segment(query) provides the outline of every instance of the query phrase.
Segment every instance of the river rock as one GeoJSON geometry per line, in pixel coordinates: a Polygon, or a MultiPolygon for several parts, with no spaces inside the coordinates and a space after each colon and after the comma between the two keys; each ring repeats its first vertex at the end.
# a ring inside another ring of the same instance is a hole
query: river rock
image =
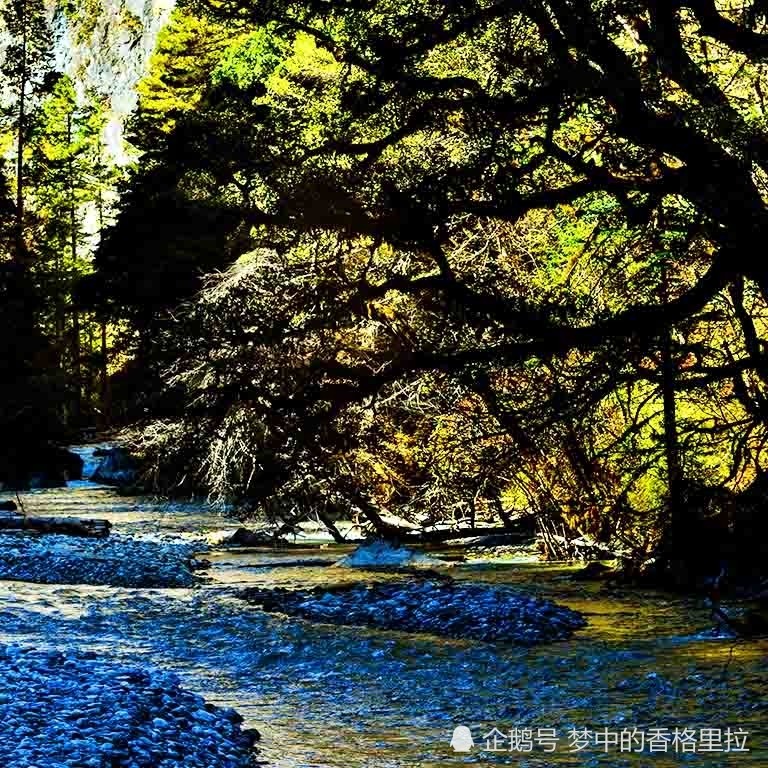
{"type": "Polygon", "coordinates": [[[424,579],[302,590],[252,588],[242,591],[241,597],[269,612],[281,613],[319,622],[353,626],[364,626],[478,640],[507,642],[526,646],[544,642],[565,639],[587,624],[581,614],[550,601],[526,595],[506,587],[441,580],[424,579]]]}
{"type": "Polygon", "coordinates": [[[118,446],[109,449],[102,457],[95,471],[89,479],[94,482],[109,485],[126,486],[136,482],[137,460],[125,449],[118,446]]]}
{"type": "Polygon", "coordinates": [[[376,540],[362,545],[351,553],[339,559],[334,565],[339,566],[369,569],[402,568],[416,568],[420,567],[429,568],[440,565],[446,565],[442,561],[411,548],[400,546],[384,541],[376,540]]]}
{"type": "Polygon", "coordinates": [[[190,587],[198,582],[193,572],[195,553],[200,551],[201,545],[197,542],[149,540],[117,534],[105,539],[81,539],[55,534],[40,537],[16,536],[0,534],[0,579],[52,584],[81,584],[144,588],[190,587]]]}
{"type": "Polygon", "coordinates": [[[5,768],[31,768],[41,766],[75,768],[117,766],[138,766],[170,768],[183,765],[192,768],[248,768],[254,765],[254,733],[242,729],[229,710],[219,709],[183,688],[175,674],[117,665],[89,654],[40,652],[17,646],[0,646],[0,764],[5,768]]]}

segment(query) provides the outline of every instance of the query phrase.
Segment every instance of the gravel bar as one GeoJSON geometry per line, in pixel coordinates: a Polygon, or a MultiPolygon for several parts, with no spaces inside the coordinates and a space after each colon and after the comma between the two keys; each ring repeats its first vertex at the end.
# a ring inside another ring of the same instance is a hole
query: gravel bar
{"type": "Polygon", "coordinates": [[[528,596],[507,588],[442,580],[425,579],[420,581],[403,581],[302,590],[252,588],[241,591],[241,597],[266,611],[296,616],[316,622],[353,626],[364,626],[486,641],[502,641],[526,646],[569,638],[575,630],[587,625],[581,614],[547,600],[528,596]]]}
{"type": "Polygon", "coordinates": [[[182,688],[175,674],[127,667],[107,662],[92,654],[46,652],[9,645],[0,647],[0,764],[5,768],[249,768],[257,764],[253,743],[258,739],[257,731],[241,729],[242,718],[235,710],[218,708],[182,688]]]}
{"type": "Polygon", "coordinates": [[[49,584],[78,584],[141,588],[180,588],[193,586],[198,580],[193,571],[196,564],[193,553],[201,551],[201,544],[188,541],[143,539],[115,534],[99,540],[57,535],[32,536],[31,535],[0,535],[0,579],[49,584]]]}

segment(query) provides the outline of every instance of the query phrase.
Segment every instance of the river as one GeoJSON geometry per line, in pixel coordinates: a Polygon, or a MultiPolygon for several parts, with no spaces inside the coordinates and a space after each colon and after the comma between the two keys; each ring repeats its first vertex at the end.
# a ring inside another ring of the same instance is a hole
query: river
{"type": "MultiPolygon", "coordinates": [[[[279,768],[392,768],[396,766],[515,765],[531,768],[583,766],[737,766],[763,768],[768,765],[768,683],[766,671],[768,640],[736,641],[715,634],[705,605],[694,600],[568,581],[570,566],[523,563],[458,565],[451,570],[454,578],[503,582],[583,611],[590,625],[568,641],[531,649],[365,629],[310,624],[300,620],[264,614],[234,597],[242,585],[307,586],[370,578],[361,572],[325,567],[347,549],[334,546],[296,551],[251,553],[213,550],[207,583],[192,589],[142,590],[0,582],[0,640],[37,646],[94,650],[122,662],[174,669],[187,686],[216,703],[234,707],[262,733],[261,758],[279,768]],[[655,754],[575,749],[569,734],[573,728],[612,732],[634,728],[745,729],[749,752],[675,753],[671,746],[655,754]],[[495,726],[505,733],[516,727],[557,730],[558,746],[553,754],[536,747],[530,752],[488,749],[483,736],[495,726]],[[469,726],[477,744],[471,753],[454,753],[448,745],[456,725],[469,726]],[[315,559],[315,565],[290,566],[297,559],[315,559]]],[[[110,489],[82,481],[65,488],[25,494],[26,508],[33,513],[109,518],[119,532],[192,537],[238,527],[203,504],[165,504],[147,499],[122,497],[110,489]]]]}

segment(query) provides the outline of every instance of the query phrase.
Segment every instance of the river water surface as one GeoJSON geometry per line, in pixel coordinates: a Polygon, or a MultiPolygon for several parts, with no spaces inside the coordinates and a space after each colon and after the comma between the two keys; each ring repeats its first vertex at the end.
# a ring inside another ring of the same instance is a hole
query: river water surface
{"type": "MultiPolygon", "coordinates": [[[[717,635],[703,603],[647,592],[607,590],[600,585],[569,582],[569,567],[525,563],[457,565],[450,571],[455,578],[511,584],[584,612],[590,625],[569,641],[529,649],[367,629],[319,625],[260,612],[234,597],[241,586],[309,586],[386,577],[326,566],[346,549],[335,547],[255,553],[212,551],[208,583],[192,589],[142,590],[0,582],[0,640],[36,646],[95,650],[122,662],[174,669],[189,687],[215,703],[234,707],[262,733],[261,758],[279,768],[371,768],[512,765],[534,768],[585,766],[721,766],[768,768],[768,715],[767,640],[735,641],[717,635]],[[569,733],[572,729],[615,732],[636,727],[647,732],[652,728],[746,729],[749,752],[675,753],[672,747],[652,754],[589,749],[575,751],[569,733]],[[537,746],[529,753],[487,750],[484,736],[495,726],[505,733],[514,728],[557,729],[558,749],[552,754],[537,746]],[[449,740],[456,725],[470,727],[476,746],[469,754],[453,753],[449,740]],[[289,565],[295,560],[315,560],[315,565],[289,565]]],[[[202,505],[171,505],[120,496],[113,490],[82,481],[67,488],[25,495],[28,512],[110,518],[117,531],[139,535],[214,536],[238,526],[202,505]]]]}

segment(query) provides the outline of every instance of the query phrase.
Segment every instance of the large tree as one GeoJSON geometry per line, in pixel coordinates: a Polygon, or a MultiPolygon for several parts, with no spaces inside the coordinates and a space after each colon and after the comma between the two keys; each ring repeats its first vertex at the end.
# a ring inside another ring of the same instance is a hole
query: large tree
{"type": "Polygon", "coordinates": [[[687,485],[706,482],[742,487],[765,469],[765,311],[768,275],[754,248],[765,237],[768,160],[763,99],[768,36],[760,6],[738,3],[561,0],[355,3],[195,2],[220,21],[253,30],[224,54],[203,108],[177,124],[149,174],[167,167],[179,145],[200,147],[205,159],[188,163],[165,187],[186,194],[209,183],[234,214],[227,242],[254,251],[198,300],[182,333],[189,355],[177,346],[176,377],[194,396],[181,421],[195,426],[178,444],[199,456],[221,489],[258,494],[325,488],[374,514],[370,491],[385,485],[379,500],[401,509],[464,499],[472,517],[477,506],[509,513],[510,486],[581,528],[590,516],[618,519],[644,508],[667,534],[668,552],[679,550],[693,504],[686,501],[687,485]],[[232,142],[217,134],[239,98],[246,125],[230,121],[232,142]],[[232,238],[246,227],[251,240],[232,238]],[[417,452],[425,438],[435,450],[417,452]]]}

